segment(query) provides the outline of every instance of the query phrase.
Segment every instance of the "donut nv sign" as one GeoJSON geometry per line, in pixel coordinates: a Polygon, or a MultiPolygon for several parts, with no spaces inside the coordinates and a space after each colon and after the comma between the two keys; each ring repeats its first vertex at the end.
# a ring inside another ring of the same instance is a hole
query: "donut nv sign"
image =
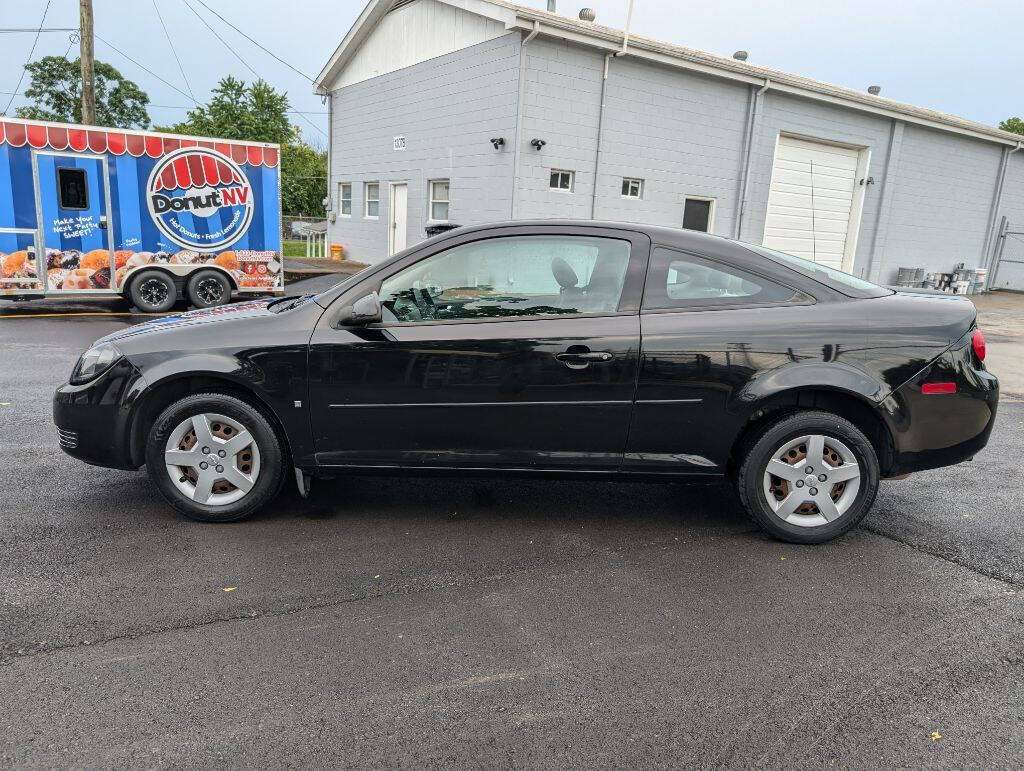
{"type": "Polygon", "coordinates": [[[199,251],[213,251],[227,247],[243,236],[251,224],[254,204],[252,187],[242,168],[231,159],[212,149],[193,146],[174,151],[160,159],[149,175],[146,191],[146,199],[150,215],[162,234],[179,246],[199,251]]]}

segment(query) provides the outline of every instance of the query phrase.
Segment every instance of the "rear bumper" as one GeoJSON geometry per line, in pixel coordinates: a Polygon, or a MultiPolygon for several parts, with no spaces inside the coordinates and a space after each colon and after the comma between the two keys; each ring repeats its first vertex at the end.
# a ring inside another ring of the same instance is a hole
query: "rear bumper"
{"type": "Polygon", "coordinates": [[[64,384],[57,389],[53,398],[53,419],[57,429],[58,446],[67,454],[92,465],[128,470],[138,468],[138,464],[132,463],[130,449],[130,421],[132,405],[143,384],[141,373],[123,357],[109,370],[94,380],[82,385],[64,384]]]}
{"type": "Polygon", "coordinates": [[[978,366],[972,355],[968,336],[903,385],[888,401],[896,453],[886,475],[892,476],[951,465],[969,460],[987,445],[993,428],[998,407],[999,383],[996,377],[978,366]],[[945,394],[922,394],[922,383],[955,382],[957,392],[945,394]]]}

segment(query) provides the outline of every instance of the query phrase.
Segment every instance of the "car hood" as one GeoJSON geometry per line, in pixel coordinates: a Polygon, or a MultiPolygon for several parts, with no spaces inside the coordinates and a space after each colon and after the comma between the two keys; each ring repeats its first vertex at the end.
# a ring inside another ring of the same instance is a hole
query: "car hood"
{"type": "Polygon", "coordinates": [[[274,298],[266,298],[257,300],[205,309],[195,310],[180,314],[162,317],[120,330],[101,338],[97,343],[115,343],[145,335],[205,325],[252,319],[276,315],[267,308],[274,298]]]}

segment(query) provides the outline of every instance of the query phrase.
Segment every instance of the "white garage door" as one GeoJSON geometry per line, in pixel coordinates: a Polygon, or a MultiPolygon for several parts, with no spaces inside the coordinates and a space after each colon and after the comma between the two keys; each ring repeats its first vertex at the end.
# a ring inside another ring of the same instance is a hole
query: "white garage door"
{"type": "Polygon", "coordinates": [[[768,201],[763,242],[765,246],[813,260],[834,268],[849,270],[852,265],[844,264],[848,243],[859,223],[852,222],[860,151],[781,135],[777,147],[768,201]]]}

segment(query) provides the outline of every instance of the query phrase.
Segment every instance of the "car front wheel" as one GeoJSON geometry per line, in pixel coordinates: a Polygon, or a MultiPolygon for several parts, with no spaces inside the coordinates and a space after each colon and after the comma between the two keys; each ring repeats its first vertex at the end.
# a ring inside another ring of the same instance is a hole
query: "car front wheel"
{"type": "Polygon", "coordinates": [[[750,446],[741,464],[737,479],[740,497],[747,511],[760,526],[779,539],[796,543],[822,543],[843,534],[860,522],[868,512],[877,494],[880,474],[876,453],[870,441],[855,425],[837,415],[819,410],[787,415],[765,427],[750,446]]]}
{"type": "Polygon", "coordinates": [[[206,522],[227,522],[241,520],[253,514],[277,494],[283,481],[283,456],[281,444],[273,428],[262,413],[240,399],[222,394],[208,393],[186,397],[170,405],[158,417],[149,434],[146,451],[147,471],[158,488],[171,505],[190,518],[206,522]]]}

